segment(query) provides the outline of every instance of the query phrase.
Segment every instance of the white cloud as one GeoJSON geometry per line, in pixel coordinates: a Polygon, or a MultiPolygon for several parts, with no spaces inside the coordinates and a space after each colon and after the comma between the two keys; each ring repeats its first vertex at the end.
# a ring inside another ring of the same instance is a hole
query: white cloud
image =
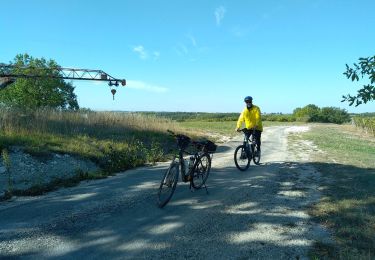
{"type": "Polygon", "coordinates": [[[135,46],[133,49],[133,51],[137,53],[141,59],[146,59],[148,58],[148,54],[145,49],[142,45],[137,45],[139,46],[135,46]]]}
{"type": "Polygon", "coordinates": [[[168,88],[154,85],[141,81],[132,80],[128,80],[126,86],[128,88],[136,89],[151,92],[163,93],[168,91],[168,88]]]}
{"type": "Polygon", "coordinates": [[[195,36],[190,33],[186,33],[183,38],[183,42],[178,43],[174,48],[174,52],[175,51],[177,55],[186,59],[191,62],[193,62],[198,61],[200,56],[205,53],[209,50],[209,48],[204,46],[199,46],[195,37],[195,36]]]}
{"type": "Polygon", "coordinates": [[[215,15],[217,27],[218,26],[222,25],[221,24],[221,20],[222,21],[226,12],[226,10],[223,6],[219,6],[221,7],[216,8],[214,15],[215,15]]]}
{"type": "Polygon", "coordinates": [[[151,57],[154,60],[158,60],[160,56],[160,52],[158,51],[149,52],[149,51],[145,49],[142,45],[138,45],[138,46],[133,47],[133,51],[138,54],[141,59],[145,60],[151,57]],[[149,54],[150,53],[152,54],[149,54]]]}
{"type": "Polygon", "coordinates": [[[190,52],[195,50],[196,48],[197,50],[197,44],[196,40],[194,36],[190,34],[186,34],[184,37],[184,43],[179,43],[177,47],[175,47],[175,49],[176,53],[180,56],[185,56],[189,55],[190,52]],[[186,37],[189,41],[190,42],[186,42],[186,37]]]}
{"type": "Polygon", "coordinates": [[[195,37],[190,34],[186,36],[190,39],[192,46],[196,47],[197,45],[195,37]]]}

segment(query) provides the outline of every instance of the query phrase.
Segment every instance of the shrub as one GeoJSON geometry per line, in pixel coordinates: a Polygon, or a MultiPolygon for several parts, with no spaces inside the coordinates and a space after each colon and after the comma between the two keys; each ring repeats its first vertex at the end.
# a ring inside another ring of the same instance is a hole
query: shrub
{"type": "Polygon", "coordinates": [[[295,116],[297,121],[308,122],[315,122],[332,123],[341,124],[350,121],[350,116],[346,110],[338,108],[332,107],[326,107],[320,108],[315,105],[311,104],[301,108],[297,108],[293,111],[293,115],[295,116]]]}

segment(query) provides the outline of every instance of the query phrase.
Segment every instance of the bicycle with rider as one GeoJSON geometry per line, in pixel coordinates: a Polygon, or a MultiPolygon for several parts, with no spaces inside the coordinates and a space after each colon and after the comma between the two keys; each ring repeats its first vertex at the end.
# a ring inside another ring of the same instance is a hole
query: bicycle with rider
{"type": "Polygon", "coordinates": [[[249,131],[249,137],[252,133],[253,134],[256,141],[257,149],[260,153],[261,145],[261,136],[263,129],[263,127],[261,117],[261,112],[259,107],[253,104],[253,98],[250,96],[246,96],[244,99],[246,106],[241,113],[239,117],[237,122],[236,131],[239,132],[241,131],[242,124],[245,123],[245,127],[250,130],[255,130],[253,131],[249,131]]]}

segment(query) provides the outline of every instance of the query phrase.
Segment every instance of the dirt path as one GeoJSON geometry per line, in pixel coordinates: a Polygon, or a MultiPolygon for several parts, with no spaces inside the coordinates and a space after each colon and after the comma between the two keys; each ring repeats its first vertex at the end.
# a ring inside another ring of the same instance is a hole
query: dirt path
{"type": "Polygon", "coordinates": [[[163,209],[157,208],[155,192],[167,163],[161,163],[154,167],[140,168],[103,180],[84,183],[74,188],[60,190],[41,197],[21,198],[0,204],[0,257],[20,257],[26,259],[54,258],[125,259],[258,259],[300,259],[307,258],[307,254],[314,241],[323,241],[330,236],[310,219],[306,212],[307,207],[319,198],[319,173],[307,163],[309,150],[308,144],[299,144],[288,150],[287,135],[306,129],[287,127],[272,127],[265,129],[262,139],[262,166],[251,166],[247,172],[239,172],[234,166],[233,157],[234,148],[240,143],[241,136],[224,144],[214,156],[212,171],[207,183],[209,194],[204,190],[190,192],[187,185],[179,183],[170,203],[163,209]],[[303,153],[289,152],[300,149],[303,153]]]}

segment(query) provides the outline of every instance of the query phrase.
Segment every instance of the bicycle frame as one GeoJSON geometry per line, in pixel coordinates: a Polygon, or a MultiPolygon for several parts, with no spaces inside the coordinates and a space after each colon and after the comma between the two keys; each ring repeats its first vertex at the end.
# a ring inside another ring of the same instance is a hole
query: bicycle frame
{"type": "Polygon", "coordinates": [[[181,181],[186,182],[188,182],[187,177],[188,176],[189,176],[191,170],[190,168],[188,172],[186,172],[186,168],[185,163],[184,154],[192,156],[194,156],[194,161],[198,158],[199,152],[194,153],[190,153],[185,150],[179,150],[177,154],[175,154],[172,160],[171,165],[177,163],[179,167],[178,168],[179,174],[181,177],[181,181]],[[177,160],[179,161],[176,161],[177,160]]]}
{"type": "Polygon", "coordinates": [[[251,132],[249,131],[245,128],[246,129],[242,129],[242,130],[244,134],[244,139],[243,144],[246,148],[246,152],[248,153],[248,156],[252,158],[255,150],[256,145],[256,141],[254,137],[255,130],[251,132]]]}

